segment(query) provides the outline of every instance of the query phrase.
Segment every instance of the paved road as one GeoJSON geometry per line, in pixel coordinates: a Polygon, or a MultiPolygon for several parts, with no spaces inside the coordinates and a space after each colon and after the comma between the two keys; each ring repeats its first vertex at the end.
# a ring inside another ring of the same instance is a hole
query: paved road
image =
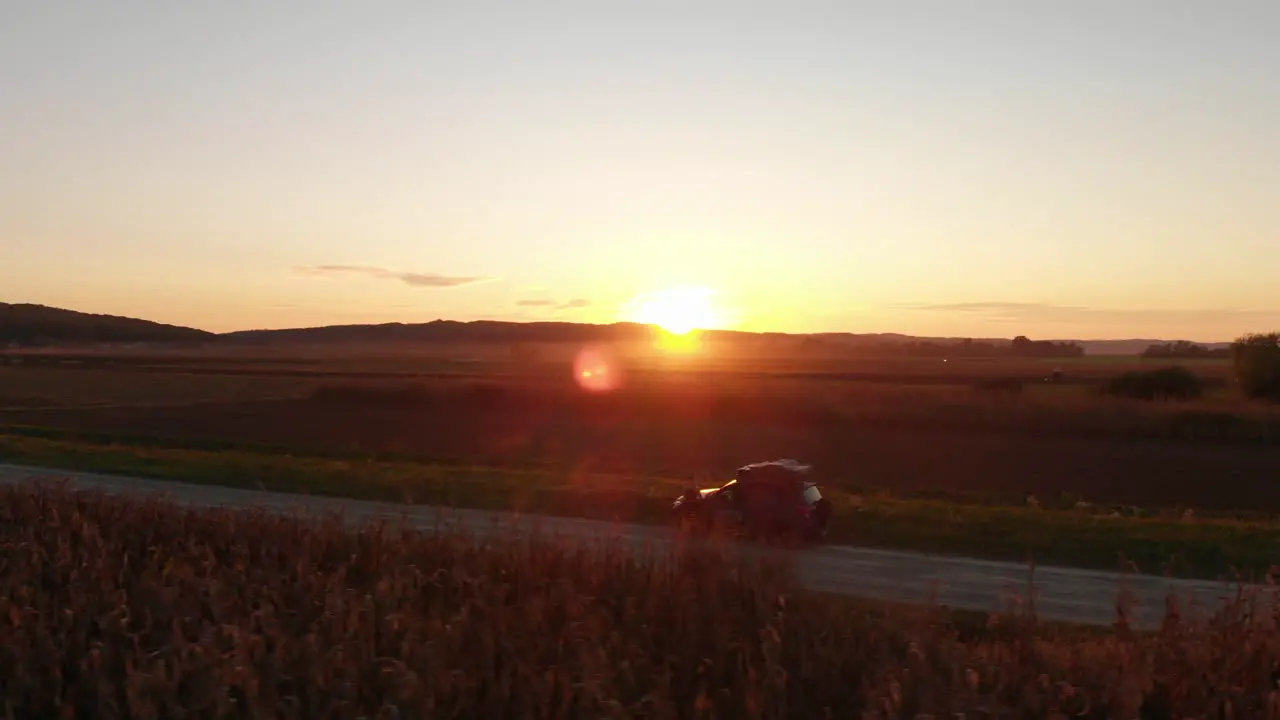
{"type": "MultiPolygon", "coordinates": [[[[531,528],[535,522],[542,531],[579,538],[608,537],[658,551],[670,546],[674,535],[666,528],[544,516],[515,517],[508,514],[267,492],[0,464],[0,483],[30,482],[42,478],[65,478],[75,486],[126,494],[163,494],[176,503],[194,506],[258,507],[285,512],[300,510],[306,513],[342,511],[349,521],[357,523],[379,518],[405,518],[421,529],[454,528],[478,534],[531,528]]],[[[799,582],[808,588],[858,597],[910,602],[938,602],[954,608],[988,611],[1006,610],[1013,596],[1026,594],[1030,567],[1018,564],[846,546],[833,545],[792,552],[799,582]]],[[[1135,600],[1131,622],[1140,629],[1157,627],[1171,590],[1198,612],[1208,612],[1236,593],[1236,586],[1212,582],[1176,580],[1147,576],[1122,576],[1116,573],[1037,566],[1033,583],[1039,617],[1044,619],[1107,626],[1116,620],[1116,603],[1122,589],[1135,600]]],[[[1274,590],[1264,590],[1269,600],[1275,600],[1274,590]]]]}

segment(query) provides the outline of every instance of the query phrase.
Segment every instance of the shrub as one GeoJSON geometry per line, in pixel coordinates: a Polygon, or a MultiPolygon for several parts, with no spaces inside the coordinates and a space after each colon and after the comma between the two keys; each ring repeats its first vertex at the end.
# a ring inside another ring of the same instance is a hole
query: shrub
{"type": "Polygon", "coordinates": [[[1232,355],[1236,376],[1245,397],[1280,402],[1280,332],[1244,335],[1232,344],[1232,355]]]}
{"type": "Polygon", "coordinates": [[[1102,387],[1103,394],[1118,397],[1150,401],[1159,400],[1189,400],[1201,397],[1203,393],[1203,384],[1200,378],[1189,370],[1181,366],[1172,366],[1155,370],[1126,372],[1109,380],[1102,387]]]}

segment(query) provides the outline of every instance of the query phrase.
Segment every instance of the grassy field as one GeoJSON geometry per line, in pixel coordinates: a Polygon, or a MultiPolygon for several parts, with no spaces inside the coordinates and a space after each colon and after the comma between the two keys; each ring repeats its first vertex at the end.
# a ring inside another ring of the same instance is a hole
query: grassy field
{"type": "MultiPolygon", "coordinates": [[[[1184,516],[1175,510],[1078,506],[1072,497],[1046,497],[1035,506],[996,504],[961,495],[896,496],[886,492],[854,493],[836,486],[824,486],[835,507],[829,541],[986,558],[1216,579],[1265,576],[1280,555],[1280,523],[1273,517],[1184,516]]],[[[652,524],[666,523],[670,503],[689,483],[685,480],[666,477],[554,472],[299,456],[231,449],[205,450],[105,444],[8,435],[0,437],[0,461],[267,490],[484,509],[509,510],[652,524]]]]}
{"type": "Polygon", "coordinates": [[[962,623],[938,609],[877,609],[793,591],[786,567],[729,565],[712,553],[679,551],[666,563],[643,562],[620,548],[564,546],[536,538],[519,541],[416,534],[385,525],[352,533],[335,520],[305,520],[229,511],[192,510],[58,489],[0,488],[0,700],[11,717],[445,717],[688,718],[1117,717],[1276,717],[1277,701],[1272,678],[1280,641],[1272,616],[1248,612],[1247,599],[1206,624],[1170,614],[1157,634],[1082,633],[1038,627],[1031,616],[993,616],[987,624],[962,623]]]}
{"type": "Polygon", "coordinates": [[[1149,403],[1100,398],[1097,387],[1118,372],[1166,365],[1123,358],[1055,360],[684,357],[647,357],[628,363],[624,387],[602,395],[584,392],[570,381],[567,348],[543,348],[535,361],[489,347],[385,354],[229,355],[111,353],[8,356],[0,372],[0,454],[10,461],[256,487],[498,509],[514,508],[646,522],[660,521],[671,497],[689,485],[720,485],[743,462],[790,456],[814,463],[838,510],[834,541],[1113,569],[1133,560],[1142,571],[1216,577],[1233,571],[1265,572],[1280,554],[1275,518],[1280,517],[1280,410],[1232,398],[1227,362],[1188,362],[1211,391],[1202,401],[1149,403]],[[1024,391],[1013,396],[981,389],[983,379],[1018,379],[1024,391]],[[1054,368],[1065,370],[1062,383],[1044,382],[1054,368]]]}

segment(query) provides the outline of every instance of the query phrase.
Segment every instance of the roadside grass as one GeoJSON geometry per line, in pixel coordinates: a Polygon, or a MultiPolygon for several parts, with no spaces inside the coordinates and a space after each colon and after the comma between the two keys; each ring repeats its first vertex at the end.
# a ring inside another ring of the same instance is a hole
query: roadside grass
{"type": "MultiPolygon", "coordinates": [[[[261,450],[172,448],[23,436],[0,434],[0,461],[55,469],[109,473],[231,487],[376,500],[656,524],[665,523],[671,500],[690,483],[683,479],[494,468],[401,461],[304,456],[261,450]]],[[[835,506],[828,542],[982,558],[1209,579],[1247,580],[1265,575],[1280,558],[1280,523],[1268,518],[1182,517],[1177,515],[1129,516],[1103,509],[987,505],[966,501],[896,497],[876,491],[854,492],[832,486],[824,490],[835,506]]]]}

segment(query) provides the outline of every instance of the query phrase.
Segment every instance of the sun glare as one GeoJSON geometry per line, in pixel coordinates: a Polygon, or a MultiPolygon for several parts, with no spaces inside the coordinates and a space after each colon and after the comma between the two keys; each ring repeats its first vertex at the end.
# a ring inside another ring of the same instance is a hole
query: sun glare
{"type": "Polygon", "coordinates": [[[629,319],[634,322],[657,326],[674,335],[683,336],[694,330],[716,329],[723,326],[724,318],[713,301],[714,291],[699,287],[679,287],[639,296],[633,303],[629,319]]]}

